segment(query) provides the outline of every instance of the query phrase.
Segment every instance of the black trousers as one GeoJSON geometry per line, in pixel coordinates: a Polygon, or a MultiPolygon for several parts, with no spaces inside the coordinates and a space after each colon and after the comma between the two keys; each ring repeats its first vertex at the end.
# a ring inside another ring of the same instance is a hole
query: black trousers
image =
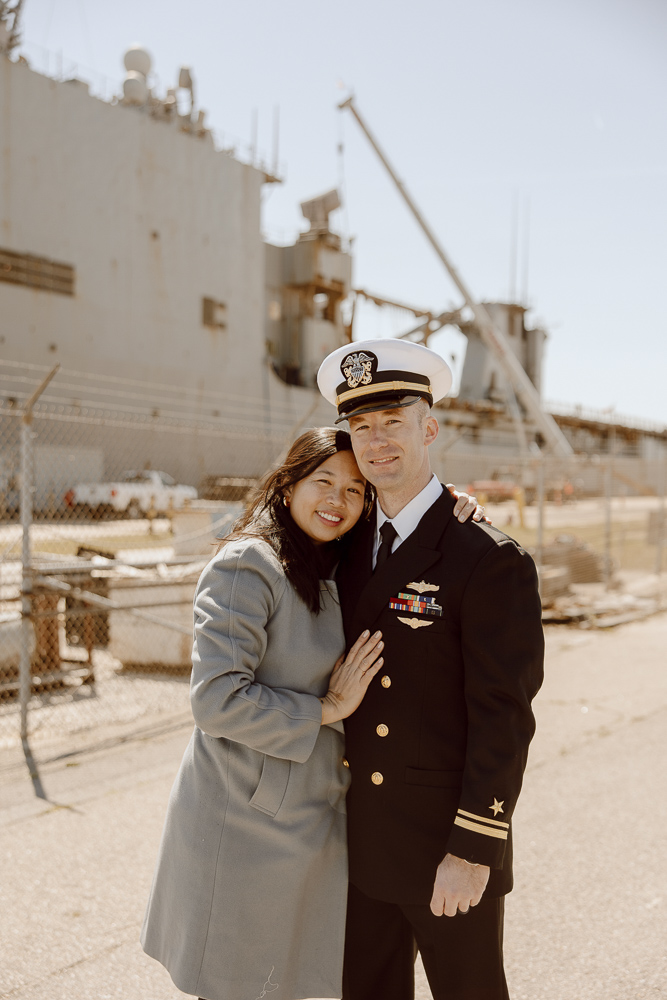
{"type": "Polygon", "coordinates": [[[504,897],[484,899],[466,914],[459,913],[454,917],[435,917],[428,906],[387,903],[370,898],[351,884],[349,888],[343,983],[343,1000],[414,1000],[414,963],[418,951],[421,956],[434,1000],[509,1000],[503,965],[502,947],[504,907],[504,897]]]}

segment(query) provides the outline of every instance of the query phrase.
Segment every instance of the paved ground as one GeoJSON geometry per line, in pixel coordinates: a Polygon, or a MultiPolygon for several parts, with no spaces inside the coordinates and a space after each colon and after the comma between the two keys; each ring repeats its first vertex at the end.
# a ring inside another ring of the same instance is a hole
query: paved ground
{"type": "MultiPolygon", "coordinates": [[[[667,879],[665,857],[667,818],[667,674],[664,651],[667,644],[667,614],[603,633],[561,628],[548,631],[547,682],[537,701],[539,728],[516,821],[517,887],[508,901],[507,966],[513,1000],[650,1000],[667,996],[667,879]]],[[[176,1000],[181,996],[159,965],[143,956],[137,940],[169,789],[190,729],[186,715],[146,719],[77,734],[64,743],[39,743],[33,747],[39,770],[31,780],[19,751],[7,751],[0,761],[0,854],[2,861],[0,916],[0,996],[28,1000],[176,1000]]],[[[418,975],[417,1000],[431,997],[422,975],[418,975]]]]}

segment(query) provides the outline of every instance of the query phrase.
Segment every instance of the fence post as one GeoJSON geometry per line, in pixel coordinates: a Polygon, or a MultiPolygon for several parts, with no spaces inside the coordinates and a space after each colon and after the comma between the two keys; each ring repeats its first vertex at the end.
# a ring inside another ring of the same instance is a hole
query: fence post
{"type": "Polygon", "coordinates": [[[21,425],[21,486],[22,568],[21,603],[22,621],[19,684],[20,706],[20,736],[22,740],[27,739],[28,719],[28,706],[31,691],[32,607],[31,543],[32,506],[32,414],[31,410],[24,413],[21,425]]]}
{"type": "Polygon", "coordinates": [[[31,555],[31,531],[33,516],[33,474],[32,421],[34,405],[60,367],[58,363],[24,405],[21,427],[21,512],[22,538],[22,571],[21,604],[22,619],[19,676],[20,722],[20,737],[23,742],[28,739],[28,709],[31,693],[31,658],[33,634],[32,621],[32,578],[31,555]]]}
{"type": "Polygon", "coordinates": [[[613,459],[615,447],[615,427],[611,426],[609,430],[608,441],[608,454],[605,472],[605,541],[604,574],[605,589],[610,589],[612,577],[612,523],[613,459]]]}
{"type": "Polygon", "coordinates": [[[661,588],[660,576],[662,572],[663,552],[665,529],[666,506],[665,501],[667,482],[666,455],[663,453],[660,469],[660,503],[658,509],[656,551],[655,573],[658,578],[658,598],[661,600],[662,589],[661,588]]]}

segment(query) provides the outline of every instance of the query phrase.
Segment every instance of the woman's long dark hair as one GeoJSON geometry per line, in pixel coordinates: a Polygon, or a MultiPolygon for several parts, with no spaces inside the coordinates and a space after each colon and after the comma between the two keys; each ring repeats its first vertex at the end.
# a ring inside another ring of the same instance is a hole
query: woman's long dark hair
{"type": "MultiPolygon", "coordinates": [[[[305,432],[292,445],[283,463],[268,475],[252,496],[244,513],[233,525],[231,533],[222,540],[221,548],[230,541],[240,538],[255,537],[262,538],[271,544],[290,582],[306,605],[317,615],[320,610],[320,579],[326,578],[339,558],[352,531],[339,541],[316,546],[310,537],[298,527],[285,503],[286,492],[313,472],[328,458],[339,452],[351,450],[351,440],[347,432],[333,428],[315,428],[305,432]]],[[[369,515],[373,505],[372,488],[367,483],[361,520],[369,515]]]]}

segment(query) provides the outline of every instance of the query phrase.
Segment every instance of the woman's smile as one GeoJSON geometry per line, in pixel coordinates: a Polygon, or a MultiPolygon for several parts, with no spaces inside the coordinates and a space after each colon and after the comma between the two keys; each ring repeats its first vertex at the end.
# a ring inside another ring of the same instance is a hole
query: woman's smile
{"type": "Polygon", "coordinates": [[[332,512],[328,512],[319,510],[315,512],[322,518],[332,523],[339,524],[343,520],[341,516],[332,512]]]}

